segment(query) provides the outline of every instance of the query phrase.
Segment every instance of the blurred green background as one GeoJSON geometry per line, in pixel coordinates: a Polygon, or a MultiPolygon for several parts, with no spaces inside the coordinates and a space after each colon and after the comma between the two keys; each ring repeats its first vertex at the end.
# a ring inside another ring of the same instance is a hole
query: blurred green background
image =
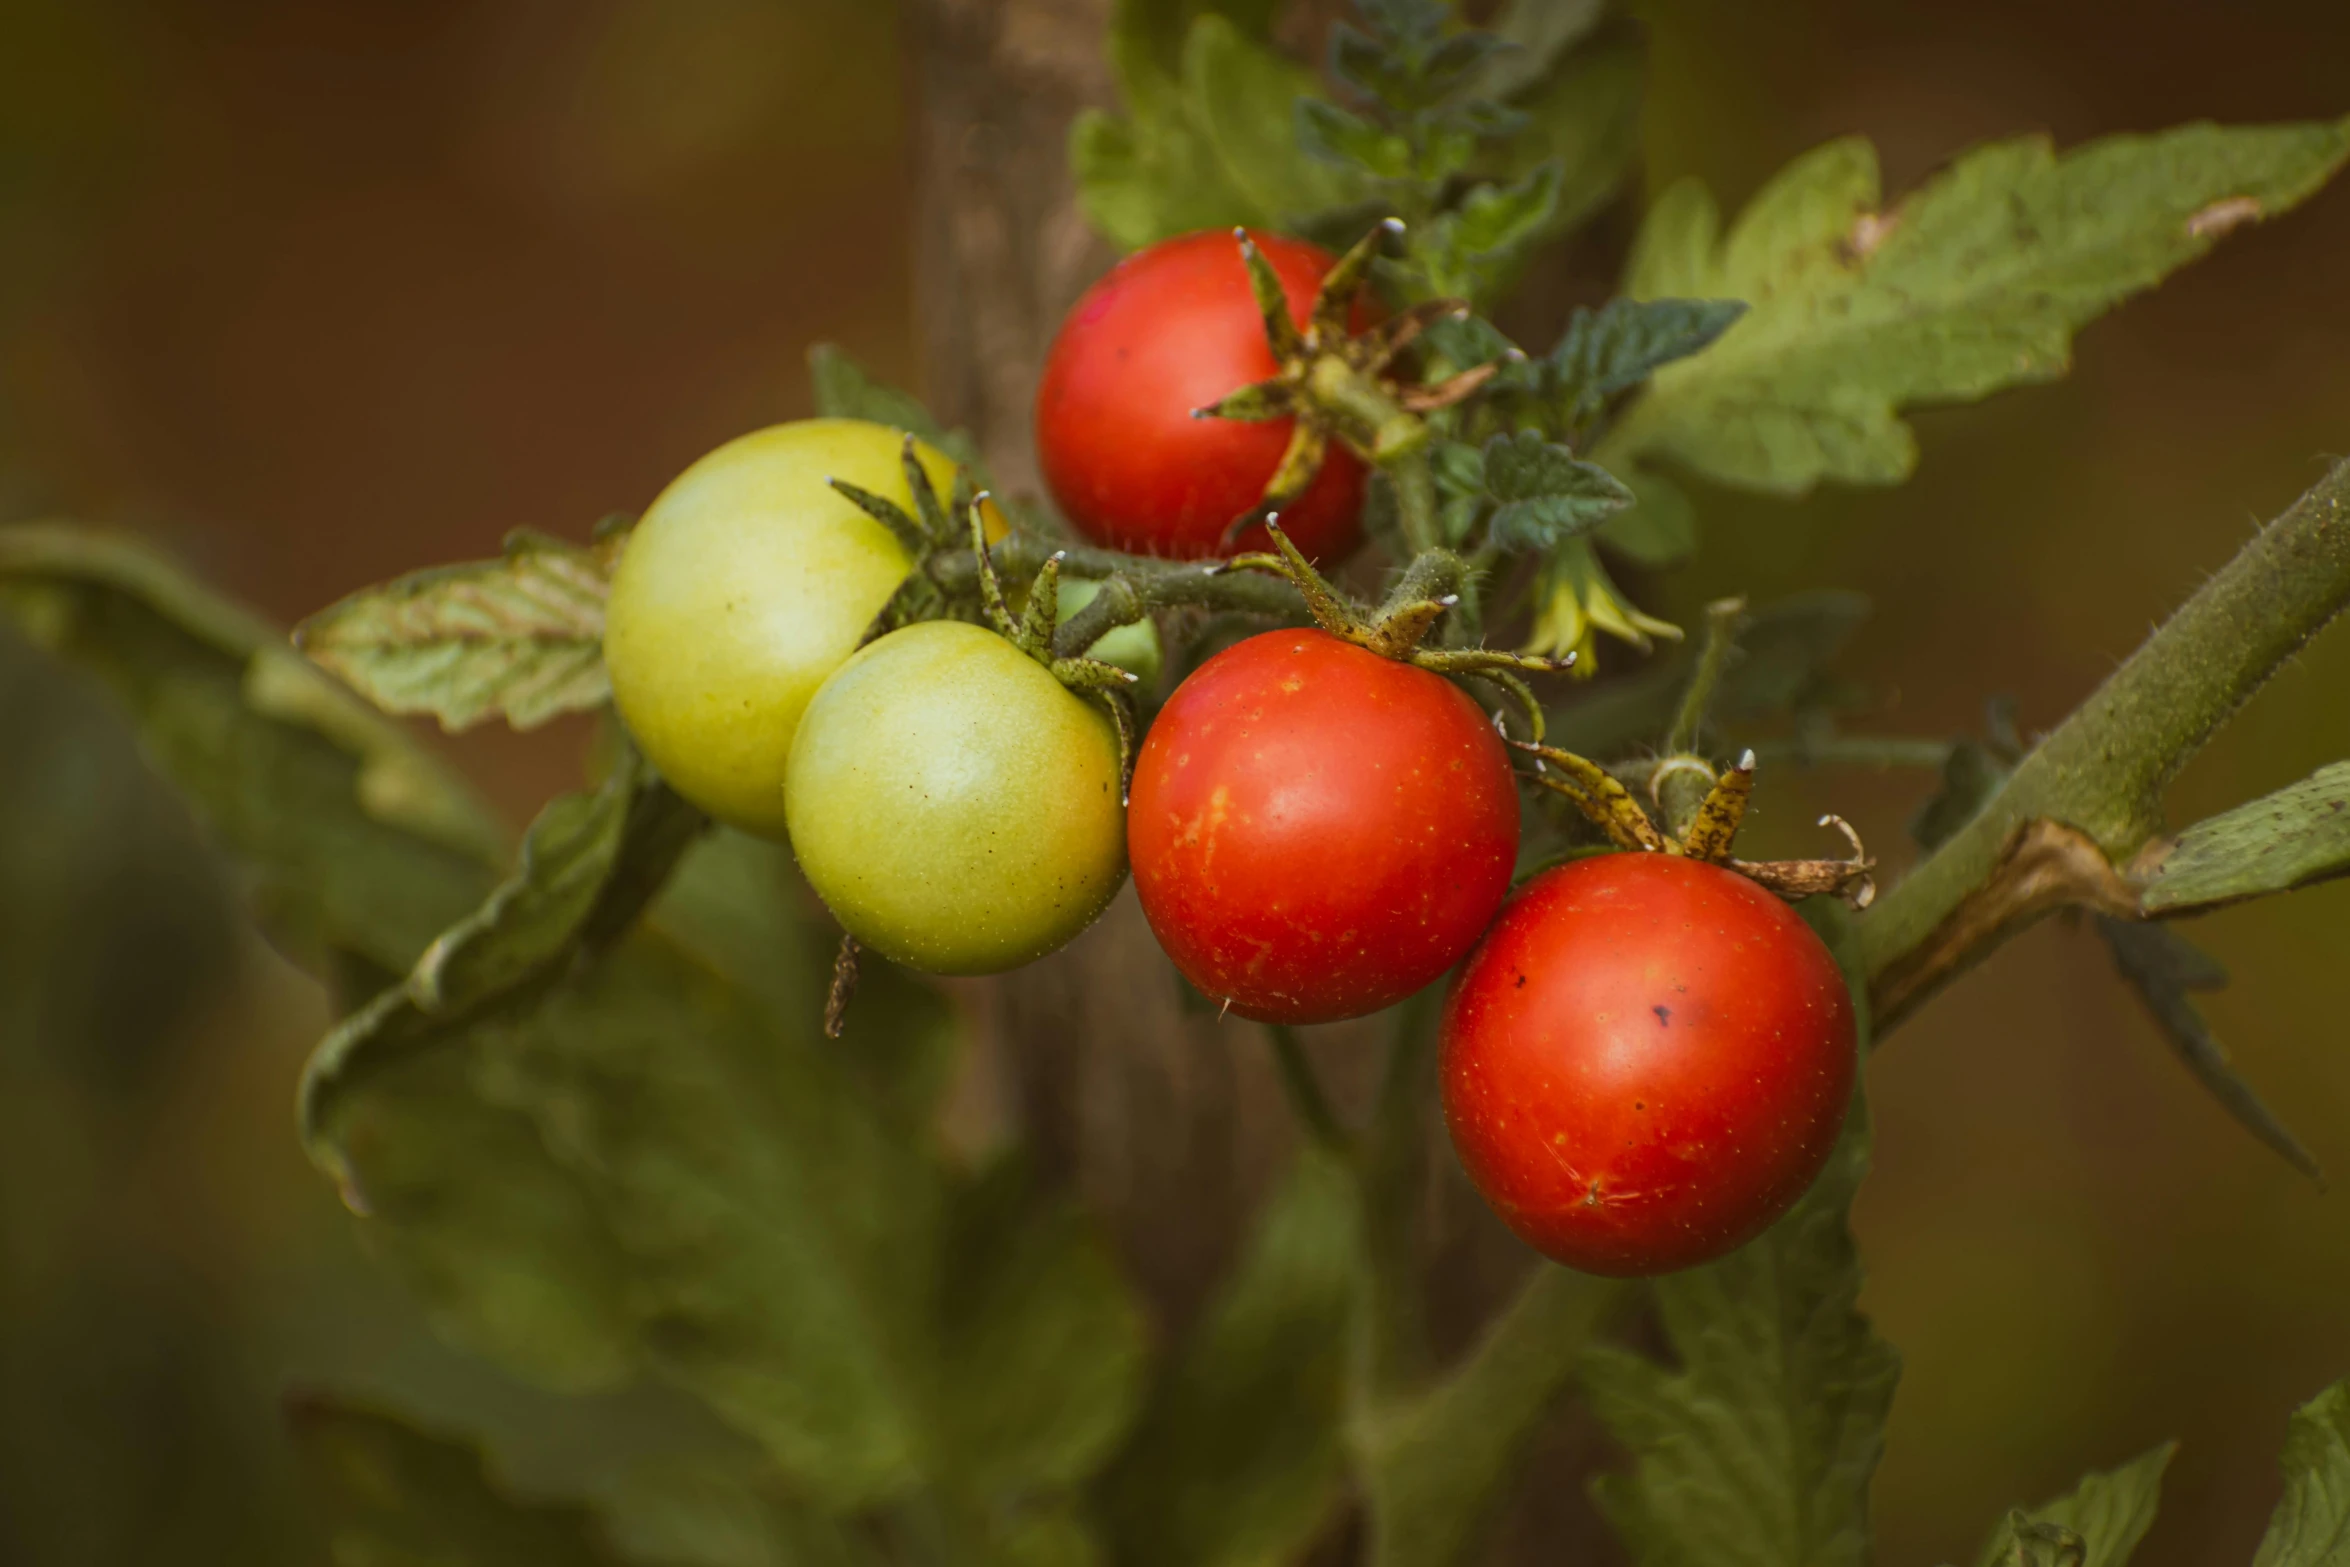
{"type": "MultiPolygon", "coordinates": [[[[280,620],[420,563],[486,554],[517,524],[578,535],[732,433],[806,410],[800,351],[829,337],[890,378],[911,380],[909,141],[894,12],[872,0],[0,0],[0,517],[65,514],[140,531],[280,620]]],[[[0,1562],[311,1561],[276,1411],[289,1385],[368,1389],[426,1418],[481,1430],[526,1484],[577,1488],[682,1435],[677,1409],[654,1397],[558,1404],[437,1348],[414,1309],[367,1263],[291,1135],[291,1090],[325,1002],[234,919],[234,889],[91,689],[0,639],[0,1562]]],[[[1908,1360],[1877,1495],[1883,1561],[1966,1560],[1997,1513],[2169,1436],[2186,1441],[2145,1564],[2247,1559],[2267,1511],[2286,1410],[2350,1368],[2350,1225],[2343,1210],[2237,1131],[2169,1058],[2086,929],[2053,923],[2011,946],[1904,1031],[1872,1065],[1879,1159],[1858,1216],[1874,1314],[1908,1360]]],[[[1866,727],[1936,736],[1976,727],[1986,695],[2014,695],[2027,730],[2052,723],[2248,533],[2350,446],[2350,192],[2333,191],[2084,332],[2070,381],[1920,418],[1925,461],[1909,487],[1784,504],[1707,493],[1700,562],[1642,588],[1683,617],[1718,592],[1857,587],[1880,606],[1845,666],[1879,695],[1866,727]]],[[[1977,139],[2042,128],[2064,141],[2185,121],[2305,118],[2350,110],[2350,8],[2327,2],[2095,3],[1655,0],[1647,181],[1697,173],[1736,203],[1787,157],[1838,133],[1873,135],[1897,190],[1977,139]]],[[[2206,1010],[2244,1069],[2332,1171],[2350,1171],[2350,883],[2211,917],[2194,930],[2237,975],[2206,1010]]],[[[2178,786],[2176,817],[2190,820],[2350,755],[2350,633],[2336,632],[2285,674],[2178,786]]],[[[1892,858],[1923,780],[1843,773],[1767,779],[1756,824],[1764,849],[1808,853],[1831,805],[1892,858]]],[[[469,738],[451,752],[516,819],[574,777],[584,728],[469,738]]],[[[1616,213],[1562,262],[1582,296],[1601,293],[1628,220],[1616,213]]]]}

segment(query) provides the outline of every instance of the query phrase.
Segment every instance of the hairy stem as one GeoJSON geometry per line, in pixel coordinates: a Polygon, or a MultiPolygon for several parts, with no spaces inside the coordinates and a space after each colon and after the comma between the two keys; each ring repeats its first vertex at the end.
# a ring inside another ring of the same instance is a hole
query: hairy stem
{"type": "Polygon", "coordinates": [[[1663,749],[1666,756],[1695,752],[1717,687],[1736,645],[1737,630],[1746,608],[1742,597],[1717,600],[1707,606],[1705,634],[1698,659],[1678,706],[1663,749]]]}
{"type": "Polygon", "coordinates": [[[1763,763],[1787,762],[1800,766],[1834,766],[1873,769],[1912,768],[1932,770],[1943,768],[1951,755],[1952,744],[1949,740],[1892,736],[1831,735],[1811,737],[1800,735],[1784,740],[1758,742],[1753,748],[1763,763]]]}
{"type": "Polygon", "coordinates": [[[1407,550],[1415,557],[1440,548],[1444,542],[1438,512],[1436,489],[1433,474],[1424,452],[1416,450],[1386,465],[1385,470],[1396,490],[1400,528],[1407,550]]]}
{"type": "Polygon", "coordinates": [[[1442,986],[1432,986],[1401,1003],[1391,1015],[1392,1032],[1362,1173],[1367,1273],[1365,1391],[1371,1405],[1417,1381],[1425,1362],[1423,1281],[1419,1264],[1419,1220],[1429,1165],[1429,1112],[1436,1098],[1433,1074],[1442,986]]]}
{"type": "Polygon", "coordinates": [[[2161,830],[2161,793],[2178,771],[2243,703],[2350,600],[2350,461],[2344,461],[2250,541],[2058,728],[2033,749],[1977,816],[1924,862],[1855,926],[1861,964],[1881,1008],[1880,1031],[2017,928],[2011,923],[1960,929],[1970,902],[2000,871],[2021,828],[2044,819],[2074,829],[2109,860],[2128,856],[2161,830]],[[1923,972],[1914,960],[1921,950],[1935,955],[1923,972]],[[1897,974],[1898,995],[1880,994],[1897,974]]]}
{"type": "MultiPolygon", "coordinates": [[[[1298,616],[1303,606],[1294,589],[1278,578],[1252,573],[1226,571],[1222,561],[1172,561],[1071,544],[1015,532],[993,545],[988,554],[998,573],[1022,580],[1033,576],[1051,557],[1061,556],[1061,576],[1097,580],[1105,585],[1090,604],[1059,627],[1053,644],[1056,657],[1076,657],[1110,630],[1139,620],[1153,608],[1188,604],[1283,617],[1298,616]]],[[[933,557],[927,570],[942,590],[953,596],[970,596],[979,590],[977,562],[969,551],[948,551],[933,557]]]]}

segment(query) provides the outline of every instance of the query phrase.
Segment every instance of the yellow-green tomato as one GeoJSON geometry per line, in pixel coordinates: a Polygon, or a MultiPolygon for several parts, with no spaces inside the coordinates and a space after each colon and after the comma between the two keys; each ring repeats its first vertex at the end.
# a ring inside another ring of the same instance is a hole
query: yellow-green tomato
{"type": "Polygon", "coordinates": [[[1100,707],[1061,686],[1045,668],[994,633],[966,623],[941,621],[913,625],[874,641],[840,668],[809,703],[794,744],[785,794],[791,842],[804,874],[845,929],[863,944],[912,968],[940,974],[990,974],[1024,964],[1065,944],[1102,912],[1125,876],[1125,829],[1115,732],[1100,707]]]}
{"type": "MultiPolygon", "coordinates": [[[[861,420],[817,419],[770,427],[731,441],[693,464],[661,493],[633,530],[615,574],[607,610],[604,653],[618,709],[640,747],[678,792],[721,821],[772,838],[785,834],[784,774],[801,713],[820,685],[849,655],[912,564],[895,535],[829,486],[835,476],[914,510],[901,462],[903,432],[861,420]]],[[[952,494],[955,467],[944,454],[918,444],[917,456],[940,497],[952,494]]]]}

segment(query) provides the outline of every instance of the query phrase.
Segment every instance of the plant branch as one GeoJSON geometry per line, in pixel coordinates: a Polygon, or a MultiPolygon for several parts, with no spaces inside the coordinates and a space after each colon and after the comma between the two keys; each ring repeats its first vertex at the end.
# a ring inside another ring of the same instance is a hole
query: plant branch
{"type": "Polygon", "coordinates": [[[1666,757],[1695,752],[1718,684],[1736,646],[1736,635],[1746,609],[1744,598],[1725,598],[1707,605],[1705,634],[1700,654],[1675,714],[1663,749],[1666,757]]]}
{"type": "Polygon", "coordinates": [[[1856,925],[1859,960],[1868,980],[1879,1036],[1948,980],[2040,914],[2066,902],[2105,901],[2112,862],[2128,857],[2161,831],[2161,793],[2177,772],[2267,679],[2350,601],[2350,461],[2342,462],[2237,553],[2075,712],[2031,752],[1973,820],[1926,860],[1856,925]],[[2061,897],[2049,898],[2053,838],[2034,823],[2065,828],[2061,897]],[[2019,879],[2036,880],[2042,890],[2029,898],[2014,895],[2019,879]]]}
{"type": "MultiPolygon", "coordinates": [[[[1303,605],[1286,581],[1254,573],[1228,571],[1221,560],[1176,562],[1066,543],[1016,531],[990,547],[989,556],[999,574],[1021,581],[1033,577],[1050,558],[1060,556],[1062,576],[1100,581],[1104,587],[1086,607],[1059,627],[1053,649],[1058,657],[1076,657],[1111,629],[1139,620],[1153,608],[1191,604],[1287,618],[1301,614],[1303,605]]],[[[969,550],[951,550],[932,556],[927,569],[932,579],[951,597],[973,597],[979,590],[978,564],[969,550]]]]}

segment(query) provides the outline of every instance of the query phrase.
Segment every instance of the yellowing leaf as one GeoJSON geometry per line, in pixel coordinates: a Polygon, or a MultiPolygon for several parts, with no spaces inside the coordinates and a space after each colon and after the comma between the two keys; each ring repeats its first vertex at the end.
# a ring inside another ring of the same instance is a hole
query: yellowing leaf
{"type": "Polygon", "coordinates": [[[1632,459],[1670,459],[1725,484],[1792,495],[1822,480],[1891,484],[1916,465],[1916,440],[1897,412],[1910,404],[1972,400],[2003,387],[2062,376],[2075,329],[2204,252],[2235,227],[2282,212],[2314,193],[2350,155],[2350,121],[2233,129],[2198,123],[2157,135],[2107,137],[2059,156],[2043,136],[1981,146],[1895,206],[1883,206],[1874,149],[1859,137],[1828,143],[1782,170],[1723,235],[1713,199],[1693,181],[1669,189],[1651,212],[1636,248],[1626,290],[1634,297],[1738,298],[1752,308],[1708,353],[1665,368],[1595,455],[1621,473],[1632,459]]]}

